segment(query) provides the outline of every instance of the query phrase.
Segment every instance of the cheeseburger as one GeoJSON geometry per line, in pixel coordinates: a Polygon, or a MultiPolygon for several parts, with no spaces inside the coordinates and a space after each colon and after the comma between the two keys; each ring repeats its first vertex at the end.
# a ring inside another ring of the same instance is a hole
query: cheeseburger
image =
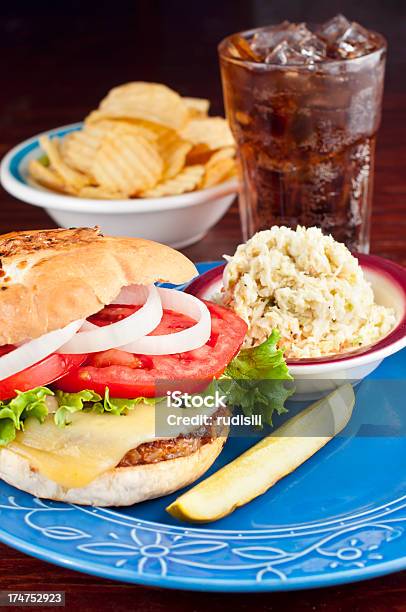
{"type": "MultiPolygon", "coordinates": [[[[254,349],[239,352],[247,330],[247,324],[231,310],[180,291],[156,286],[158,282],[184,284],[197,274],[195,266],[182,254],[166,246],[142,239],[103,236],[97,229],[80,228],[15,232],[0,237],[0,477],[10,484],[39,497],[90,505],[128,505],[172,492],[196,480],[211,466],[223,447],[227,432],[214,426],[185,427],[180,418],[169,435],[158,435],[156,425],[159,411],[164,410],[161,381],[175,384],[180,381],[190,389],[224,378],[228,383],[230,402],[252,412],[256,407],[247,400],[252,394],[246,385],[232,384],[239,374],[245,379],[259,377],[267,367],[267,377],[282,378],[280,369],[287,368],[273,338],[267,346],[261,345],[257,364],[254,349]]],[[[283,400],[279,389],[278,395],[281,411],[283,400]]]]}

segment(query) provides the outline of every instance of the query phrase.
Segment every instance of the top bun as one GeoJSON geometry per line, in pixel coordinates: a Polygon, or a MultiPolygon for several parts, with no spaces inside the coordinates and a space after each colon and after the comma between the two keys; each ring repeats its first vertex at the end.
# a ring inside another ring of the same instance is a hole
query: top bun
{"type": "Polygon", "coordinates": [[[119,237],[104,237],[97,228],[78,228],[13,232],[0,236],[0,345],[11,344],[38,337],[46,333],[63,327],[75,320],[85,318],[97,312],[116,298],[122,288],[131,284],[149,284],[159,281],[170,282],[176,284],[186,282],[196,275],[197,271],[192,262],[180,253],[167,246],[143,239],[119,237]]]}

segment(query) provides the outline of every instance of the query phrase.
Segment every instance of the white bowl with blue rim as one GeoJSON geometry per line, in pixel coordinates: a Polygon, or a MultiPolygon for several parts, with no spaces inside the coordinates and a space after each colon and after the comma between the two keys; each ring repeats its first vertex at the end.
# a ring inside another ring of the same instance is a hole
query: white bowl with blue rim
{"type": "MultiPolygon", "coordinates": [[[[213,187],[180,195],[157,198],[139,199],[103,200],[82,198],[58,193],[39,185],[28,177],[28,165],[30,160],[43,156],[39,143],[39,134],[16,146],[3,158],[0,168],[0,181],[5,190],[23,202],[43,208],[60,227],[91,226],[97,225],[107,234],[122,236],[135,236],[149,239],[168,244],[176,248],[181,248],[194,243],[201,239],[220,219],[231,205],[238,190],[238,181],[234,179],[213,187]]],[[[82,129],[82,123],[77,123],[50,130],[44,133],[50,137],[62,137],[71,132],[82,129]]]]}

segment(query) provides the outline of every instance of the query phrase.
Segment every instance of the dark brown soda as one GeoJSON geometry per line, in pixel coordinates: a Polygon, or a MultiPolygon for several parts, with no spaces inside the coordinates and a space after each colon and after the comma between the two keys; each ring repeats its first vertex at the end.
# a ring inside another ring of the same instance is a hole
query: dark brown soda
{"type": "Polygon", "coordinates": [[[243,192],[240,200],[242,227],[245,240],[257,231],[274,225],[303,226],[317,225],[353,250],[369,251],[369,225],[373,180],[375,137],[380,122],[385,60],[385,44],[368,55],[348,60],[324,61],[307,65],[276,65],[254,62],[230,56],[227,52],[227,38],[220,46],[220,57],[224,96],[227,115],[238,146],[243,182],[243,192]]]}

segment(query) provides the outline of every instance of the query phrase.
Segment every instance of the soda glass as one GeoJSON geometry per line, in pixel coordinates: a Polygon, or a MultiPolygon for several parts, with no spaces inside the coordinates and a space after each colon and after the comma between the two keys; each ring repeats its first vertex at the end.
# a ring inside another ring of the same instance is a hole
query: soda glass
{"type": "Polygon", "coordinates": [[[219,53],[226,112],[237,144],[242,180],[240,211],[244,241],[257,231],[275,225],[298,226],[317,226],[348,246],[352,251],[368,252],[376,134],[380,123],[386,49],[384,38],[338,16],[328,23],[311,30],[304,24],[282,24],[232,35],[219,44],[219,53]]]}

